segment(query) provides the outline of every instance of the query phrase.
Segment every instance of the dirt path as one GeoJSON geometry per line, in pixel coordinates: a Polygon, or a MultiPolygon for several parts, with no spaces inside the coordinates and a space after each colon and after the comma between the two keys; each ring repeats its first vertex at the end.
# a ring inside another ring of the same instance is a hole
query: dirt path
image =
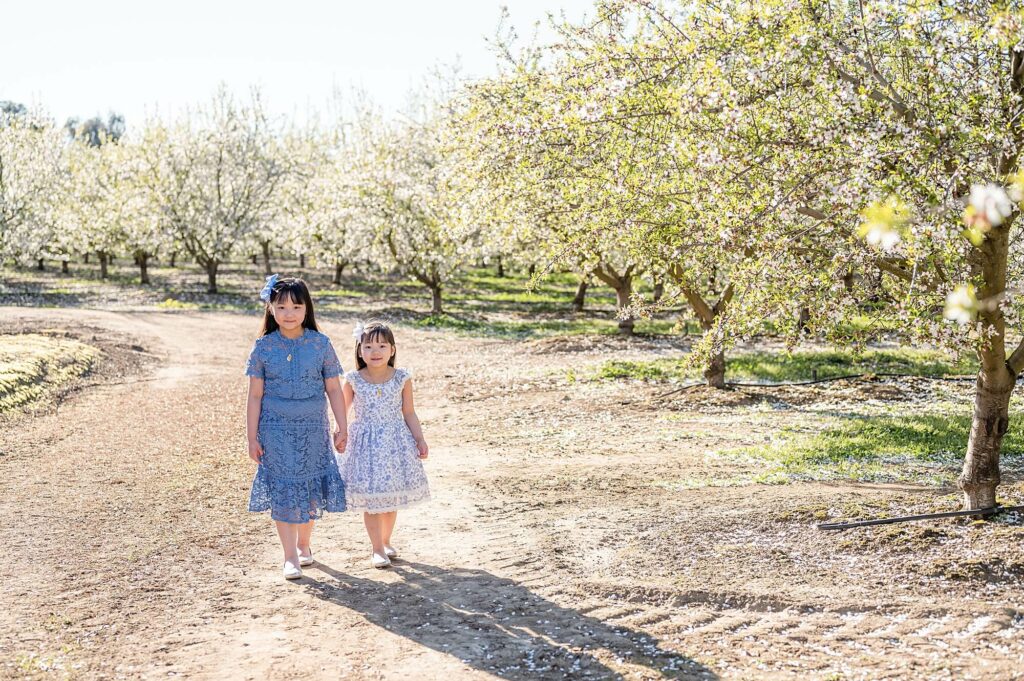
{"type": "MultiPolygon", "coordinates": [[[[415,371],[419,411],[433,449],[429,466],[435,501],[400,516],[396,540],[403,559],[390,571],[372,570],[360,518],[354,514],[327,517],[313,536],[317,565],[295,584],[279,578],[279,551],[269,518],[244,512],[253,467],[243,456],[244,361],[258,321],[244,315],[6,309],[7,323],[99,327],[127,336],[161,359],[151,372],[77,394],[54,413],[16,420],[0,433],[0,534],[10,554],[0,565],[2,675],[64,678],[639,679],[681,678],[1018,678],[1024,656],[1024,564],[1019,527],[1006,529],[1001,579],[961,582],[927,569],[964,554],[996,564],[980,528],[879,536],[823,537],[804,521],[780,522],[778,510],[794,504],[912,496],[921,490],[835,485],[682,489],[672,483],[727,464],[704,455],[723,440],[756,442],[773,426],[698,413],[665,413],[631,404],[621,389],[559,381],[552,370],[600,359],[601,354],[567,356],[530,346],[401,329],[400,358],[415,371]]],[[[346,363],[349,324],[326,323],[346,363]]]]}

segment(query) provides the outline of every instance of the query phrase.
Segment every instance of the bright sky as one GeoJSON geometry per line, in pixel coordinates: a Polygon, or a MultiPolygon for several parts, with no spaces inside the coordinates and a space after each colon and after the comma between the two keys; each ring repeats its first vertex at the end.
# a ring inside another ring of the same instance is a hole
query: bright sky
{"type": "Polygon", "coordinates": [[[174,0],[105,0],[96,3],[77,0],[35,0],[5,3],[0,14],[0,99],[41,106],[60,123],[70,116],[85,118],[114,111],[125,114],[129,127],[140,124],[149,113],[170,114],[187,105],[206,101],[223,81],[231,91],[244,96],[252,85],[258,86],[271,113],[302,117],[311,109],[324,110],[335,87],[346,93],[356,85],[387,110],[395,111],[405,103],[406,93],[435,66],[459,61],[468,77],[493,74],[496,60],[484,41],[498,28],[501,5],[508,6],[512,24],[523,41],[532,36],[537,20],[546,28],[549,11],[576,21],[592,11],[593,0],[362,0],[174,0]]]}

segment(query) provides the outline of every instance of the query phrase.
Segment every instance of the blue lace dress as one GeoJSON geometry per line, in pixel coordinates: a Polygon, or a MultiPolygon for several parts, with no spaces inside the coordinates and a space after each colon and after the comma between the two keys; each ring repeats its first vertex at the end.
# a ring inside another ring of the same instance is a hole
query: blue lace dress
{"type": "Polygon", "coordinates": [[[377,513],[396,511],[430,499],[430,493],[422,461],[419,457],[415,440],[404,419],[402,412],[402,390],[410,375],[405,369],[396,369],[391,379],[381,384],[370,383],[355,370],[344,375],[354,394],[353,407],[354,414],[349,422],[347,449],[340,457],[340,471],[346,487],[347,505],[349,509],[377,513]]]}
{"type": "Polygon", "coordinates": [[[324,380],[341,374],[341,366],[328,336],[305,328],[302,336],[290,340],[277,331],[258,338],[246,365],[246,375],[264,379],[264,387],[257,435],[264,452],[252,485],[248,510],[256,512],[270,510],[272,519],[290,523],[303,523],[321,517],[323,511],[344,511],[346,507],[344,484],[340,477],[330,432],[324,380]]]}

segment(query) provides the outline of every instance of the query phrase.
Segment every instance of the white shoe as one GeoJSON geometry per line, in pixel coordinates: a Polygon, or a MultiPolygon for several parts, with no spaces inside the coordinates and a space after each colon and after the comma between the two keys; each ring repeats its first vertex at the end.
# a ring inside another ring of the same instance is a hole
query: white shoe
{"type": "Polygon", "coordinates": [[[299,565],[303,567],[309,566],[313,564],[314,560],[311,552],[310,555],[306,556],[299,554],[299,565]]]}
{"type": "Polygon", "coordinates": [[[391,566],[391,562],[387,556],[376,553],[371,554],[371,563],[374,568],[386,568],[391,566]]]}
{"type": "Polygon", "coordinates": [[[385,545],[384,548],[385,555],[390,559],[395,557],[399,554],[394,548],[389,545],[385,545]]]}
{"type": "Polygon", "coordinates": [[[302,571],[299,567],[288,561],[285,561],[282,573],[285,579],[297,579],[302,577],[302,571]]]}

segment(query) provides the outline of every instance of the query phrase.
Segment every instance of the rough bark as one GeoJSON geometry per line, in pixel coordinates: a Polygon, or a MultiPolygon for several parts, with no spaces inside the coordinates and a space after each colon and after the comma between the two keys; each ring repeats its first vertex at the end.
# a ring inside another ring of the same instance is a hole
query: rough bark
{"type": "Polygon", "coordinates": [[[996,490],[1000,482],[999,460],[1002,440],[1009,427],[1008,406],[1015,381],[1008,369],[991,373],[980,370],[977,381],[972,425],[962,472],[958,480],[958,485],[964,494],[964,510],[989,508],[996,505],[996,490]]]}
{"type": "Polygon", "coordinates": [[[726,363],[724,350],[720,350],[717,354],[713,356],[710,363],[703,374],[708,386],[713,388],[724,389],[726,386],[725,379],[726,363]]]}
{"type": "Polygon", "coordinates": [[[432,296],[432,314],[440,314],[443,312],[442,301],[442,290],[440,285],[435,285],[430,288],[432,296]]]}
{"type": "Polygon", "coordinates": [[[206,262],[205,267],[208,278],[208,293],[218,293],[217,286],[217,273],[219,265],[219,261],[214,260],[206,262]]]}
{"type": "Polygon", "coordinates": [[[640,275],[641,271],[633,265],[628,265],[621,274],[608,264],[601,261],[593,270],[593,275],[613,289],[616,293],[617,311],[619,316],[618,333],[625,335],[633,335],[635,319],[631,316],[623,318],[623,311],[629,304],[632,295],[634,278],[640,275]]]}
{"type": "Polygon", "coordinates": [[[590,274],[583,276],[582,275],[572,302],[572,307],[575,312],[582,312],[584,308],[586,293],[590,283],[590,274]]]}
{"type": "Polygon", "coordinates": [[[801,307],[798,316],[798,329],[801,333],[809,331],[810,315],[810,310],[806,307],[801,307]]]}
{"type": "Polygon", "coordinates": [[[148,262],[151,256],[145,252],[137,254],[136,260],[140,270],[140,284],[145,285],[151,284],[148,272],[148,262]]]}
{"type": "MultiPolygon", "coordinates": [[[[668,273],[679,287],[694,311],[702,329],[706,333],[713,329],[717,319],[727,307],[734,293],[733,285],[729,284],[723,292],[718,301],[711,306],[689,283],[684,271],[681,267],[672,266],[668,273]]],[[[704,377],[709,387],[720,388],[725,388],[725,377],[726,363],[724,349],[720,349],[712,358],[704,373],[704,377]]]]}
{"type": "Polygon", "coordinates": [[[269,276],[273,273],[271,265],[270,256],[269,241],[261,241],[261,250],[265,275],[269,276]]]}
{"type": "MultiPolygon", "coordinates": [[[[978,320],[992,332],[988,343],[979,349],[980,368],[976,384],[975,402],[971,430],[961,474],[957,483],[964,495],[964,510],[992,507],[996,501],[996,489],[1000,482],[999,459],[1002,440],[1009,426],[1008,409],[1010,396],[1024,360],[1020,347],[1007,359],[1005,344],[1005,319],[999,305],[982,305],[978,320]]],[[[978,299],[982,301],[996,300],[1005,293],[1011,219],[990,231],[980,246],[971,252],[971,264],[973,272],[981,275],[982,285],[978,291],[978,299]]]]}
{"type": "MultiPolygon", "coordinates": [[[[619,287],[615,288],[617,307],[620,311],[624,309],[628,306],[632,295],[632,279],[628,277],[619,287]]],[[[635,318],[632,316],[622,317],[620,312],[620,317],[618,323],[618,333],[625,335],[634,335],[634,330],[635,318]]]]}

